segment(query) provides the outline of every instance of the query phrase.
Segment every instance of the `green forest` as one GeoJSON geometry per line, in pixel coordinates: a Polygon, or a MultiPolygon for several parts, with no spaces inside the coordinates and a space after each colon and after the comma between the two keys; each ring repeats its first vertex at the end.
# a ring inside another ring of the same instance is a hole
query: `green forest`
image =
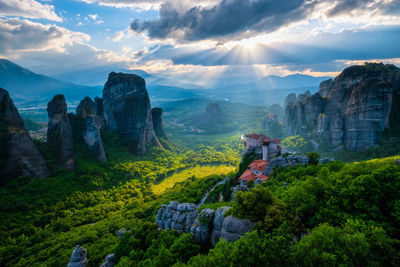
{"type": "MultiPolygon", "coordinates": [[[[238,136],[224,137],[220,135],[208,136],[208,141],[200,142],[193,136],[190,148],[172,144],[168,149],[152,148],[146,156],[139,158],[130,154],[117,135],[106,131],[102,133],[109,162],[100,164],[90,160],[89,151],[80,138],[80,134],[75,133],[77,152],[77,170],[71,174],[59,168],[51,159],[44,143],[37,141],[43,153],[53,165],[52,177],[38,180],[17,179],[0,189],[1,213],[0,266],[65,266],[69,261],[73,248],[78,244],[87,249],[88,266],[99,266],[108,254],[115,253],[119,266],[285,266],[289,265],[304,266],[324,265],[329,266],[398,266],[400,262],[399,248],[400,244],[400,167],[396,162],[400,157],[395,157],[350,163],[335,161],[324,165],[316,163],[296,168],[277,169],[268,181],[247,192],[238,192],[233,203],[216,203],[217,197],[210,195],[202,208],[208,207],[231,206],[230,214],[239,218],[247,218],[257,223],[253,230],[235,242],[220,241],[215,248],[200,246],[193,242],[190,234],[180,234],[175,231],[159,231],[155,221],[155,214],[160,206],[173,200],[190,203],[198,203],[203,194],[217,182],[228,176],[231,184],[235,184],[243,144],[238,136]],[[131,234],[118,238],[117,232],[121,229],[130,229],[131,234]],[[161,190],[152,190],[162,183],[170,184],[161,190]]],[[[231,186],[221,185],[219,191],[223,191],[231,186]]]]}
{"type": "MultiPolygon", "coordinates": [[[[52,170],[51,177],[43,179],[18,178],[0,188],[1,223],[0,228],[0,266],[66,266],[70,259],[72,251],[77,244],[87,249],[88,266],[99,266],[108,254],[115,253],[117,260],[116,266],[342,266],[400,266],[400,156],[348,163],[336,160],[325,164],[318,163],[318,153],[308,154],[313,160],[306,166],[275,169],[268,181],[253,188],[248,192],[238,192],[230,203],[231,187],[237,185],[237,179],[253,159],[245,157],[241,163],[243,141],[237,132],[209,134],[186,134],[170,129],[171,141],[161,140],[165,149],[152,147],[144,157],[133,156],[116,133],[101,130],[105,149],[109,162],[100,163],[94,161],[83,139],[75,116],[70,113],[76,152],[76,169],[73,173],[63,170],[54,159],[43,140],[35,140],[52,170]],[[228,206],[232,207],[226,214],[242,219],[248,219],[256,223],[252,230],[235,242],[220,241],[215,247],[196,245],[190,234],[167,230],[160,231],[155,221],[156,214],[161,205],[174,201],[185,203],[198,203],[204,194],[217,183],[226,177],[230,178],[209,194],[205,202],[198,210],[228,206]],[[122,229],[128,229],[128,233],[119,238],[117,232],[122,229]],[[218,202],[222,194],[224,202],[218,202]]],[[[311,151],[310,145],[301,136],[287,137],[282,143],[288,148],[305,153],[311,151]]],[[[262,121],[263,112],[256,112],[257,116],[249,123],[244,125],[244,132],[249,132],[262,121]]]]}

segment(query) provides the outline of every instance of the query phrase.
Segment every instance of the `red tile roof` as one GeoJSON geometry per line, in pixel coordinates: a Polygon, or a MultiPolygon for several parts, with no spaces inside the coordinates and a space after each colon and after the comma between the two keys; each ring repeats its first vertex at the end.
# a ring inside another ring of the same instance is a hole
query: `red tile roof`
{"type": "Polygon", "coordinates": [[[246,135],[247,138],[255,139],[260,140],[262,140],[268,137],[262,134],[253,134],[255,133],[246,135]]]}
{"type": "Polygon", "coordinates": [[[256,170],[263,171],[264,173],[267,164],[268,162],[269,161],[261,160],[256,160],[252,162],[249,166],[249,168],[251,168],[256,170]]]}
{"type": "MultiPolygon", "coordinates": [[[[246,138],[249,138],[264,141],[262,142],[268,143],[272,141],[271,138],[268,137],[262,134],[253,134],[255,133],[246,135],[246,138]]],[[[277,138],[276,140],[278,140],[277,138]]],[[[280,143],[280,140],[279,141],[280,143]]]]}
{"type": "Polygon", "coordinates": [[[262,174],[260,174],[256,176],[256,180],[258,177],[261,181],[265,181],[269,179],[269,176],[266,176],[262,174]]]}
{"type": "Polygon", "coordinates": [[[256,175],[250,170],[246,170],[240,177],[239,180],[245,179],[247,183],[256,179],[256,175]]]}
{"type": "Polygon", "coordinates": [[[276,138],[271,141],[276,144],[280,144],[281,142],[281,140],[280,139],[276,139],[276,138]]]}

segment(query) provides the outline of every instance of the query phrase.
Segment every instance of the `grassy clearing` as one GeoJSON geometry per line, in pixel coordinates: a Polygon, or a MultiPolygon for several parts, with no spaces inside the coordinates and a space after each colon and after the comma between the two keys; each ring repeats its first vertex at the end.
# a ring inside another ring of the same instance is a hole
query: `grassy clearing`
{"type": "Polygon", "coordinates": [[[166,178],[158,184],[152,186],[152,189],[155,194],[158,195],[162,194],[166,189],[171,188],[176,184],[174,183],[182,182],[189,178],[194,176],[197,178],[203,178],[210,175],[215,174],[227,174],[235,170],[235,167],[226,165],[221,165],[217,166],[198,166],[181,171],[174,174],[166,178]]]}

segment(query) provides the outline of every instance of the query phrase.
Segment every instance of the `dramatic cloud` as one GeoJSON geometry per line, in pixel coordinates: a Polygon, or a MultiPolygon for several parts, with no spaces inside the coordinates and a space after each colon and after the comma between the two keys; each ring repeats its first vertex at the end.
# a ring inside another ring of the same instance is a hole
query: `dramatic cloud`
{"type": "Polygon", "coordinates": [[[42,4],[34,0],[0,0],[0,16],[18,16],[27,18],[38,19],[45,19],[60,22],[62,22],[62,18],[57,15],[54,11],[54,6],[42,4]]]}
{"type": "Polygon", "coordinates": [[[171,45],[160,46],[147,55],[143,60],[167,59],[171,59],[174,64],[184,65],[185,64],[191,65],[214,66],[221,65],[221,66],[265,64],[276,66],[291,66],[291,68],[305,69],[312,68],[316,70],[333,72],[341,67],[346,61],[355,60],[390,59],[400,57],[400,51],[398,47],[399,38],[394,38],[394,36],[400,36],[400,26],[395,27],[374,27],[366,30],[350,31],[345,31],[338,33],[320,33],[316,35],[311,35],[297,42],[280,41],[265,45],[261,44],[256,45],[250,49],[243,48],[239,45],[229,48],[221,46],[205,49],[193,46],[185,47],[175,47],[171,45]]]}
{"type": "Polygon", "coordinates": [[[342,0],[338,1],[335,1],[335,6],[326,13],[330,16],[346,15],[354,11],[363,12],[367,11],[382,15],[399,14],[400,12],[400,2],[396,0],[342,0]]]}
{"type": "Polygon", "coordinates": [[[233,38],[237,39],[252,35],[256,32],[272,32],[285,25],[304,19],[311,11],[314,5],[312,1],[302,0],[287,0],[283,1],[269,0],[255,0],[251,1],[233,0],[223,0],[218,4],[211,7],[207,7],[195,6],[184,12],[181,11],[177,5],[170,2],[163,4],[159,12],[159,19],[150,21],[141,22],[138,20],[133,21],[131,25],[131,29],[136,32],[145,32],[150,38],[163,39],[169,38],[181,40],[188,40],[193,41],[197,40],[233,38]]]}
{"type": "Polygon", "coordinates": [[[14,52],[41,51],[51,49],[57,50],[59,52],[63,52],[65,45],[70,45],[77,42],[85,42],[90,40],[90,36],[86,34],[78,32],[73,32],[65,28],[54,25],[45,25],[27,20],[23,20],[16,18],[8,18],[10,19],[0,20],[0,54],[6,54],[14,52]]]}
{"type": "Polygon", "coordinates": [[[367,21],[392,22],[394,16],[400,14],[400,1],[396,0],[342,0],[338,1],[322,0],[287,0],[283,1],[269,0],[254,0],[250,1],[234,0],[223,0],[211,5],[195,5],[193,1],[186,1],[179,5],[173,1],[165,1],[161,6],[158,19],[143,21],[136,19],[131,23],[131,29],[137,33],[143,33],[151,39],[172,39],[178,42],[187,41],[212,40],[224,41],[229,40],[239,40],[250,37],[274,32],[284,27],[300,22],[308,23],[309,18],[318,19],[322,17],[331,18],[346,17],[356,24],[361,21],[361,16],[367,21]]]}

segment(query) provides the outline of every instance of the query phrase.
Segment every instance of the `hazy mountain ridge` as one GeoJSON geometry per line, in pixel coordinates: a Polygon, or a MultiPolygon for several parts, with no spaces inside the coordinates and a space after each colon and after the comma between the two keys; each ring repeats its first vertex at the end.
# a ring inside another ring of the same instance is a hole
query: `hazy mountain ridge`
{"type": "Polygon", "coordinates": [[[65,82],[43,75],[37,74],[10,61],[5,59],[0,59],[0,86],[9,91],[16,103],[20,104],[22,103],[27,104],[42,101],[49,101],[54,94],[61,93],[65,94],[70,100],[78,100],[82,98],[82,95],[95,96],[101,92],[101,87],[94,87],[78,85],[71,83],[65,82]]]}

